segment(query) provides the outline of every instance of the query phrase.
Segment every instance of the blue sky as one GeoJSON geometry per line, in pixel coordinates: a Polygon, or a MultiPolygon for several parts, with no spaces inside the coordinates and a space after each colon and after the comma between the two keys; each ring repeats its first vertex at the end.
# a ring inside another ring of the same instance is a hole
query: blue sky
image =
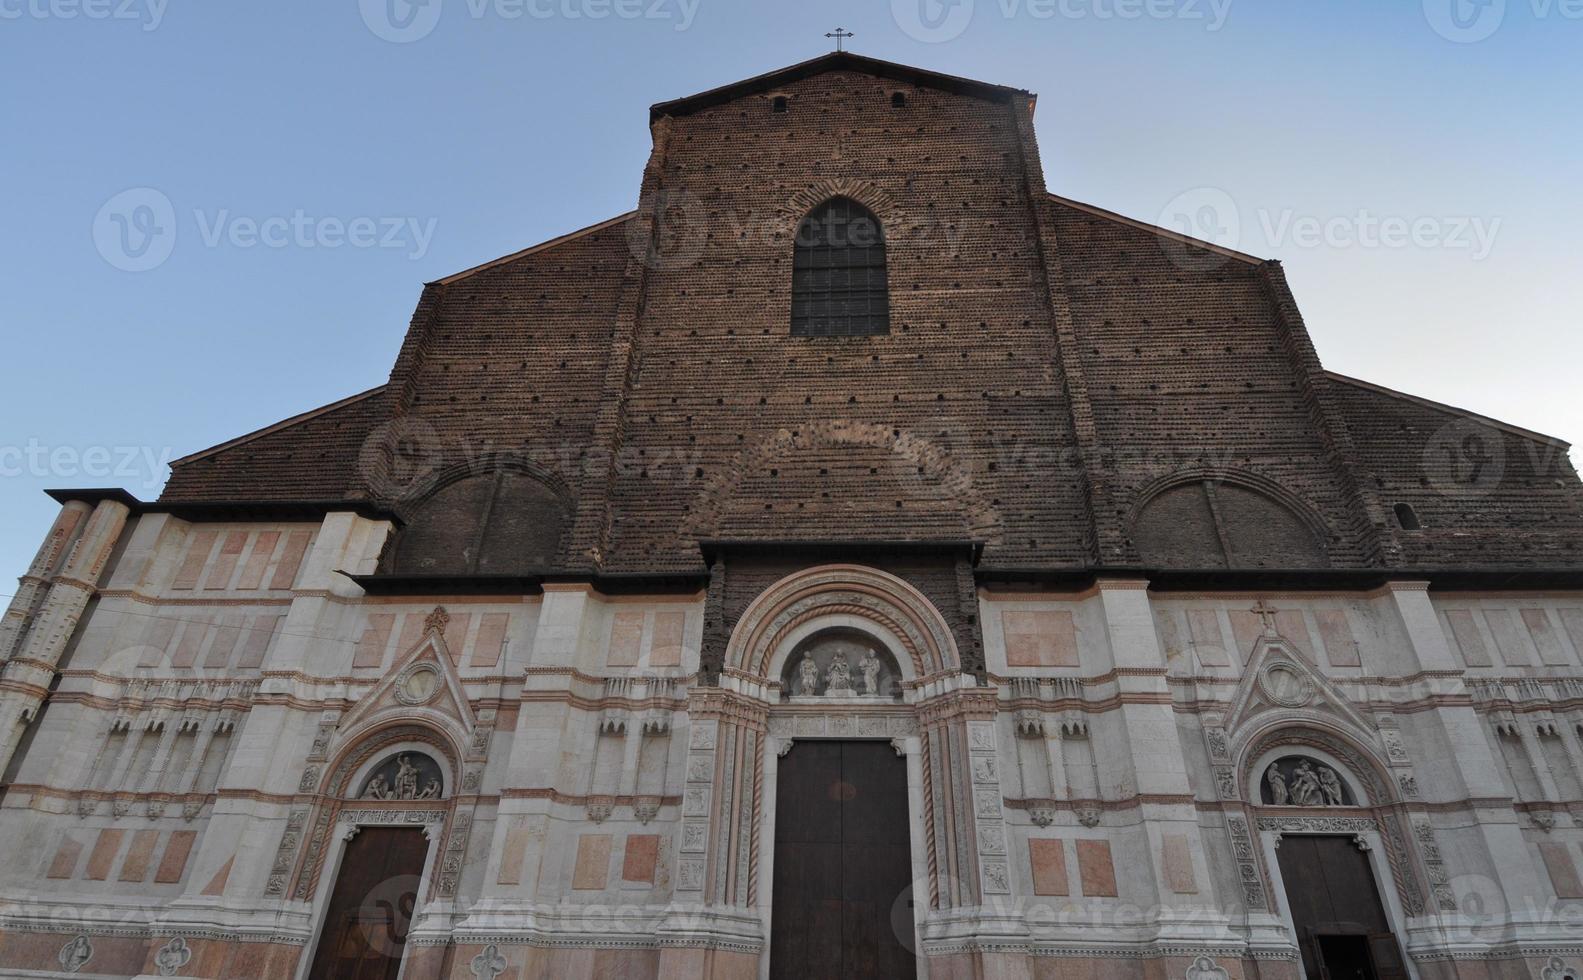
{"type": "Polygon", "coordinates": [[[6,225],[0,240],[0,321],[8,370],[0,394],[0,569],[22,572],[56,509],[43,487],[121,485],[147,500],[157,495],[167,460],[384,382],[422,283],[631,209],[648,147],[646,106],[812,57],[830,48],[824,32],[846,26],[856,52],[1039,92],[1036,123],[1050,189],[1149,221],[1185,221],[1257,255],[1282,259],[1326,366],[1575,441],[1583,439],[1583,407],[1573,390],[1583,352],[1579,174],[1583,172],[1583,4],[1576,0],[1334,0],[1302,3],[1241,0],[882,0],[428,0],[291,0],[270,4],[185,0],[0,0],[0,185],[6,225]]]}

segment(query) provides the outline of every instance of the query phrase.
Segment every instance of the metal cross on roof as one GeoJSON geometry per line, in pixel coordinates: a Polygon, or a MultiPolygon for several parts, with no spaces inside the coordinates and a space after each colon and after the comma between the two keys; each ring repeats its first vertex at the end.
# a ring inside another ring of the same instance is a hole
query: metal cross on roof
{"type": "Polygon", "coordinates": [[[843,51],[843,39],[855,36],[853,32],[845,32],[843,27],[837,27],[834,32],[828,33],[824,36],[828,38],[835,38],[837,45],[837,52],[843,51]]]}

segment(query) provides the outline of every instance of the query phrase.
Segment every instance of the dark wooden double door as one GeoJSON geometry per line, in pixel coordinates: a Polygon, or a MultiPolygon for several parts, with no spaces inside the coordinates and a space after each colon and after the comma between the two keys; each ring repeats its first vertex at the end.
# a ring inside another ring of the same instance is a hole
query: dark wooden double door
{"type": "Polygon", "coordinates": [[[905,761],[885,742],[802,741],[778,762],[770,975],[775,980],[856,980],[916,977],[915,940],[905,761]]]}
{"type": "Polygon", "coordinates": [[[1308,980],[1406,980],[1407,975],[1400,949],[1390,928],[1368,859],[1350,837],[1289,835],[1279,842],[1278,859],[1308,980]]]}
{"type": "Polygon", "coordinates": [[[347,845],[318,941],[309,980],[396,980],[400,970],[428,845],[421,829],[370,828],[361,830],[347,845]]]}

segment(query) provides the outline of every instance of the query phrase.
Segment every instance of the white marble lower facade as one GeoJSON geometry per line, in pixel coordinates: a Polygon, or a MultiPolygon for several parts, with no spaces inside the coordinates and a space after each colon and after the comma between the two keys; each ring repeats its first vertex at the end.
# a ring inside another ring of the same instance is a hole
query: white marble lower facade
{"type": "Polygon", "coordinates": [[[1302,970],[1277,848],[1292,835],[1344,835],[1363,847],[1392,929],[1415,977],[1560,977],[1583,964],[1583,594],[1438,592],[1408,580],[1365,591],[1170,592],[1133,578],[1037,592],[982,585],[976,598],[987,676],[964,674],[955,625],[913,582],[863,562],[815,563],[787,572],[734,615],[718,678],[701,678],[709,591],[605,594],[592,582],[547,583],[531,594],[367,595],[350,576],[372,573],[392,526],[347,510],[314,520],[200,523],[102,498],[67,503],[4,621],[0,706],[10,769],[0,819],[0,975],[13,976],[307,977],[331,893],[359,828],[421,827],[426,845],[402,977],[767,977],[778,766],[798,740],[883,740],[905,764],[920,977],[1298,977],[1302,970]]]}

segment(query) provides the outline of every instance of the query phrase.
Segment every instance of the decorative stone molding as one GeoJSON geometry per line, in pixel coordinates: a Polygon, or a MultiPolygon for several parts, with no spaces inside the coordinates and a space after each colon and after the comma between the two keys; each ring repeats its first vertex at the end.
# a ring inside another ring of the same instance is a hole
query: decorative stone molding
{"type": "Polygon", "coordinates": [[[728,642],[725,660],[726,668],[769,681],[772,656],[787,633],[804,623],[823,615],[849,615],[871,620],[901,642],[915,677],[927,677],[957,666],[961,663],[952,631],[933,604],[916,588],[897,576],[872,568],[855,565],[828,565],[807,569],[781,579],[758,596],[743,613],[728,642]]]}
{"type": "Polygon", "coordinates": [[[1268,908],[1262,875],[1246,817],[1239,814],[1232,814],[1227,816],[1227,828],[1245,903],[1250,910],[1264,910],[1268,908]]]}
{"type": "Polygon", "coordinates": [[[1078,821],[1083,827],[1092,829],[1100,825],[1102,814],[1101,808],[1088,806],[1090,807],[1074,807],[1074,813],[1078,821]]]}
{"type": "Polygon", "coordinates": [[[769,720],[769,734],[786,739],[799,737],[864,738],[890,738],[916,735],[920,731],[917,719],[909,712],[878,714],[863,710],[836,710],[805,713],[797,708],[797,714],[773,713],[769,720]]]}
{"type": "Polygon", "coordinates": [[[1031,819],[1034,824],[1039,827],[1044,828],[1051,826],[1054,821],[1056,811],[1052,808],[1044,807],[1033,807],[1028,810],[1031,819]]]}

